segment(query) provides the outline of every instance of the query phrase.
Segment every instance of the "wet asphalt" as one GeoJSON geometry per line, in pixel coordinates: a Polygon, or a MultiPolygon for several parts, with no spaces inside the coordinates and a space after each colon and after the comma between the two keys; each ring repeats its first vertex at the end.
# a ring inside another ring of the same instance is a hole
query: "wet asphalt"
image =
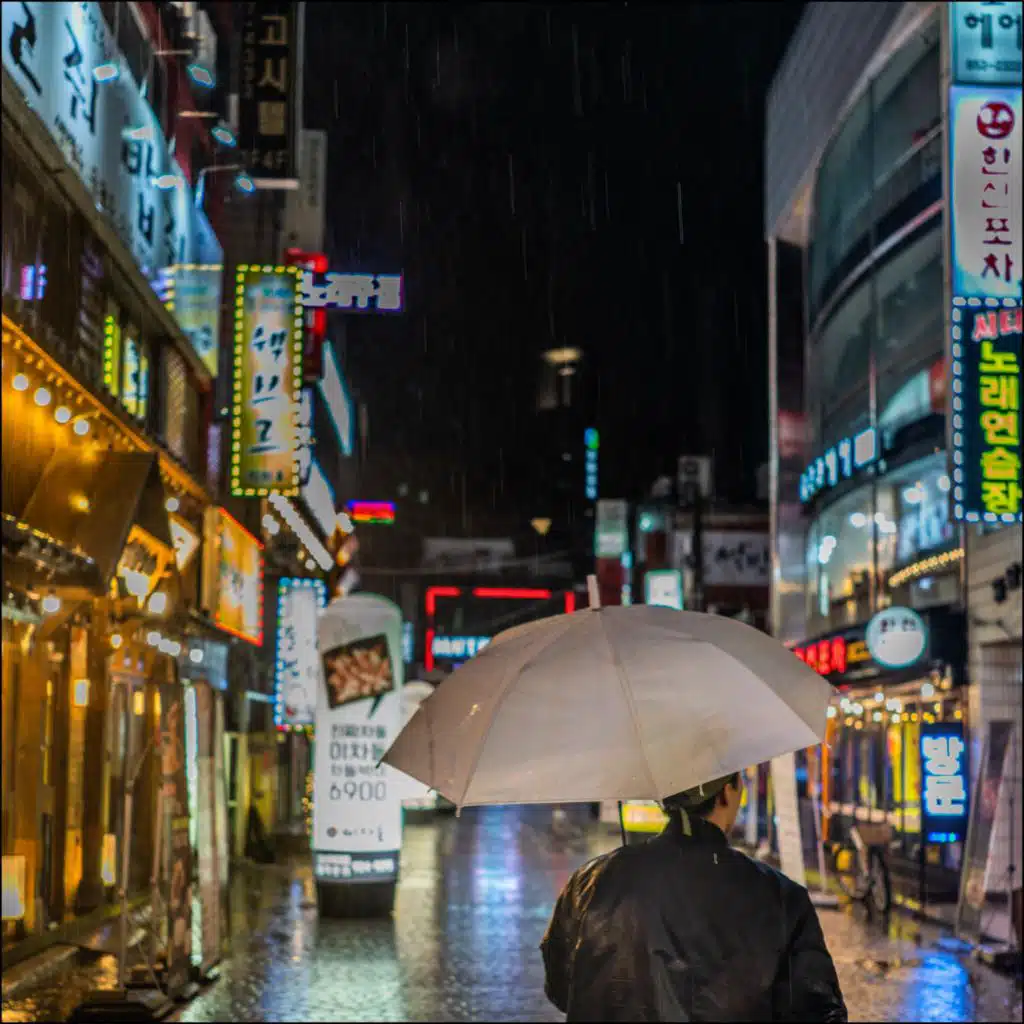
{"type": "MultiPolygon", "coordinates": [[[[543,996],[543,972],[538,946],[559,889],[575,866],[617,844],[618,837],[581,818],[571,828],[553,830],[550,809],[487,808],[405,827],[401,883],[391,920],[331,920],[319,918],[308,858],[266,867],[240,867],[234,874],[231,903],[232,952],[216,981],[173,1015],[179,1021],[560,1021],[562,1017],[543,996]]],[[[1021,1021],[1022,1009],[1020,985],[969,958],[939,947],[940,931],[897,915],[884,927],[849,909],[820,912],[853,1021],[1021,1021]]],[[[56,974],[3,1002],[3,1021],[64,1020],[88,990],[116,983],[116,961],[105,955],[56,974]]]]}

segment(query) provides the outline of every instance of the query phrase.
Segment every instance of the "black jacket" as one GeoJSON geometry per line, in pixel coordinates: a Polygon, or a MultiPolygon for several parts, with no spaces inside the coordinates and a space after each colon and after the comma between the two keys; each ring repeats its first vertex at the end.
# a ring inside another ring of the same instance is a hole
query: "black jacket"
{"type": "Polygon", "coordinates": [[[644,844],[617,849],[579,868],[562,891],[542,945],[548,998],[573,1021],[810,1021],[840,1024],[847,1021],[847,1013],[833,963],[807,890],[772,868],[730,848],[723,832],[714,825],[691,817],[692,835],[687,837],[674,817],[663,833],[644,844]]]}

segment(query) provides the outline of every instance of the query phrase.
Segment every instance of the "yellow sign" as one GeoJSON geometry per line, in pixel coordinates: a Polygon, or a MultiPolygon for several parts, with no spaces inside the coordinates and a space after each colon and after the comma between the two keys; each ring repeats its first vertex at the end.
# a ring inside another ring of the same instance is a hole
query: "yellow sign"
{"type": "Polygon", "coordinates": [[[179,516],[173,514],[169,516],[170,532],[174,547],[176,563],[179,571],[183,572],[198,549],[199,537],[187,521],[179,516]]]}
{"type": "Polygon", "coordinates": [[[206,513],[207,576],[204,596],[218,626],[227,632],[260,647],[263,641],[263,545],[222,508],[211,508],[206,513]]]}
{"type": "Polygon", "coordinates": [[[232,496],[255,497],[273,494],[294,495],[299,494],[299,417],[301,409],[304,316],[298,283],[298,268],[287,266],[252,266],[244,264],[237,267],[235,299],[234,384],[231,475],[232,496]]]}
{"type": "Polygon", "coordinates": [[[137,525],[133,525],[130,531],[117,568],[117,575],[124,581],[125,589],[141,602],[150,594],[163,576],[173,555],[172,550],[137,525]]]}
{"type": "Polygon", "coordinates": [[[622,807],[623,825],[626,832],[659,833],[663,830],[668,821],[668,817],[657,802],[649,801],[626,801],[622,807]]]}

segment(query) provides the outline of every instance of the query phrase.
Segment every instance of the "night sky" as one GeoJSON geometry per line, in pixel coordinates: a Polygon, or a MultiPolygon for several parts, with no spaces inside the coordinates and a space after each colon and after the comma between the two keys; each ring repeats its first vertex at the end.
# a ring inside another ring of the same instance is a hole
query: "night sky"
{"type": "Polygon", "coordinates": [[[497,501],[528,509],[538,423],[534,404],[542,351],[557,344],[582,348],[589,413],[602,432],[601,495],[636,497],[681,454],[714,448],[720,493],[738,500],[754,497],[756,466],[767,458],[767,345],[762,200],[764,94],[801,12],[801,3],[720,3],[696,4],[309,4],[307,25],[306,124],[329,132],[328,228],[333,269],[406,272],[407,309],[403,317],[348,318],[347,373],[369,407],[372,453],[398,452],[466,473],[470,502],[478,507],[497,501]]]}

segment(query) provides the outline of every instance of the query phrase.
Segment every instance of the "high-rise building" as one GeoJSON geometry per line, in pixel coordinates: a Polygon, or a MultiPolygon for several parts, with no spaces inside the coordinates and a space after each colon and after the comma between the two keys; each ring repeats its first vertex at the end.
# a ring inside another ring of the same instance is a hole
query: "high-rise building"
{"type": "MultiPolygon", "coordinates": [[[[971,784],[964,759],[949,769],[957,799],[940,807],[930,780],[934,766],[922,752],[939,742],[961,753],[965,725],[975,770],[990,722],[1012,722],[1017,752],[1003,763],[1003,797],[1020,788],[1021,668],[1019,615],[1011,627],[1006,601],[1019,603],[1019,585],[993,604],[993,583],[1020,564],[1019,423],[1020,274],[981,231],[973,271],[961,271],[959,241],[950,249],[944,226],[971,231],[975,216],[957,191],[964,176],[983,173],[960,165],[977,147],[976,165],[994,171],[1020,191],[1020,5],[873,3],[853,5],[810,3],[768,95],[766,136],[765,231],[770,250],[769,297],[772,431],[773,631],[837,688],[827,742],[813,776],[826,816],[845,823],[875,821],[891,832],[890,853],[896,887],[918,897],[918,878],[924,870],[929,900],[955,900],[965,851],[963,827],[971,784]],[[965,411],[974,403],[961,338],[976,310],[989,309],[981,337],[1003,338],[999,364],[1008,376],[1005,437],[986,454],[970,453],[981,430],[965,411]],[[983,511],[970,512],[969,483],[996,459],[1016,461],[1016,472],[978,485],[992,500],[983,511]],[[968,92],[948,92],[943,56],[975,46],[968,92]],[[984,77],[990,67],[1016,68],[1016,81],[984,77]],[[969,126],[951,112],[975,102],[969,126]],[[972,283],[966,291],[951,285],[967,274],[972,283]],[[948,156],[956,173],[943,174],[948,156]]],[[[999,221],[1008,252],[1021,252],[1020,204],[999,221]]],[[[1014,854],[989,855],[989,889],[1014,854]]],[[[1011,812],[1005,803],[996,814],[995,836],[1004,835],[1011,812]]]]}

